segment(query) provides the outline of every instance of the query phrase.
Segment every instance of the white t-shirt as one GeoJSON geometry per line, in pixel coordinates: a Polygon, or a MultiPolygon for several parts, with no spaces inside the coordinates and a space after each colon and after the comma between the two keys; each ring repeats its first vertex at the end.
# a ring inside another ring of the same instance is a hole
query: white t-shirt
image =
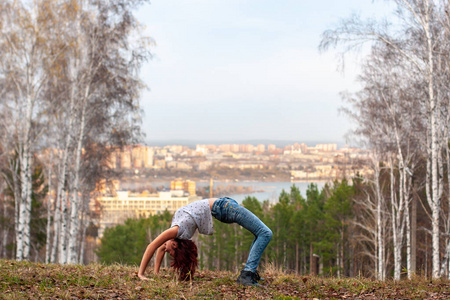
{"type": "Polygon", "coordinates": [[[210,208],[209,199],[203,199],[205,200],[196,201],[178,209],[174,214],[172,222],[171,227],[178,226],[179,228],[177,235],[177,238],[186,240],[191,239],[194,234],[196,229],[198,228],[200,234],[211,235],[213,234],[213,223],[212,216],[210,208]]]}

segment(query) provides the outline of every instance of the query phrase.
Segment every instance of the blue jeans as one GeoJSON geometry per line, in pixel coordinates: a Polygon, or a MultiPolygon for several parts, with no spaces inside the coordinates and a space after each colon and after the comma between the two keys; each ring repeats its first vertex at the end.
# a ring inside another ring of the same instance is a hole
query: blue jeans
{"type": "Polygon", "coordinates": [[[248,258],[243,270],[255,272],[261,259],[262,254],[272,237],[272,231],[257,217],[250,211],[244,207],[240,206],[236,201],[228,197],[224,197],[216,200],[213,205],[211,212],[213,217],[222,222],[227,223],[236,223],[240,225],[251,232],[255,237],[251,246],[248,258]]]}

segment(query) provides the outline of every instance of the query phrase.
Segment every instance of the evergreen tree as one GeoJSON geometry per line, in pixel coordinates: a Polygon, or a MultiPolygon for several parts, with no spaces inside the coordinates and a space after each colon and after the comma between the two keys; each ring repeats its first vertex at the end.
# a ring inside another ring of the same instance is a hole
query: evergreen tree
{"type": "Polygon", "coordinates": [[[306,237],[306,241],[309,246],[309,267],[310,273],[312,270],[312,262],[314,254],[321,255],[321,245],[325,242],[323,239],[324,221],[324,212],[325,196],[322,189],[322,192],[320,192],[316,184],[309,184],[306,194],[305,221],[306,237]]]}
{"type": "Polygon", "coordinates": [[[326,198],[324,206],[324,225],[323,240],[319,242],[322,253],[323,262],[327,266],[323,273],[337,274],[337,276],[348,275],[348,262],[350,258],[348,254],[349,248],[349,240],[348,231],[352,215],[352,201],[353,189],[348,183],[346,179],[340,182],[335,181],[329,192],[330,196],[326,198]]]}
{"type": "Polygon", "coordinates": [[[172,216],[167,210],[163,214],[152,216],[146,219],[128,219],[124,224],[109,228],[106,229],[101,240],[101,244],[96,253],[102,263],[110,264],[118,262],[119,263],[137,265],[140,263],[142,256],[148,244],[163,231],[170,227],[172,216]]]}
{"type": "Polygon", "coordinates": [[[293,185],[290,192],[291,206],[293,209],[293,215],[291,219],[290,228],[290,233],[294,237],[293,244],[293,248],[294,253],[291,258],[295,272],[298,273],[302,272],[306,273],[306,254],[308,251],[306,240],[307,233],[306,226],[305,210],[306,204],[306,200],[301,196],[300,191],[295,185],[293,185]]]}
{"type": "Polygon", "coordinates": [[[144,226],[145,220],[128,219],[125,224],[106,229],[101,240],[101,245],[96,253],[99,257],[102,263],[111,264],[117,262],[124,264],[139,264],[143,253],[147,245],[146,236],[146,229],[144,226]]]}

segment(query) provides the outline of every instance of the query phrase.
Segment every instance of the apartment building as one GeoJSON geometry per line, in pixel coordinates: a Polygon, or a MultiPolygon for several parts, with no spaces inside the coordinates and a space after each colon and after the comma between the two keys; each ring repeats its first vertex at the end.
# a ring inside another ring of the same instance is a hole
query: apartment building
{"type": "Polygon", "coordinates": [[[170,187],[172,191],[179,190],[186,192],[188,192],[190,196],[192,196],[196,195],[196,184],[194,181],[188,180],[172,180],[171,183],[170,187]]]}
{"type": "Polygon", "coordinates": [[[126,191],[117,191],[112,195],[105,195],[95,199],[98,201],[91,201],[91,210],[96,210],[100,209],[99,228],[99,237],[101,238],[105,229],[119,224],[123,224],[128,218],[139,218],[162,213],[166,210],[172,214],[179,208],[201,198],[195,195],[191,195],[183,190],[171,190],[169,191],[163,191],[156,194],[151,194],[145,193],[137,194],[126,191]]]}

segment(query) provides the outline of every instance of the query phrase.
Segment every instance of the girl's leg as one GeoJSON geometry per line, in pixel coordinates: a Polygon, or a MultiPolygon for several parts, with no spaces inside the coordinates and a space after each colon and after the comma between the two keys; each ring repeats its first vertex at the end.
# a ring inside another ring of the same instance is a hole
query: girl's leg
{"type": "Polygon", "coordinates": [[[220,221],[227,223],[233,223],[235,222],[251,232],[256,237],[252,244],[244,270],[247,271],[255,272],[261,259],[262,254],[272,237],[272,231],[257,217],[250,211],[244,207],[240,206],[235,200],[228,198],[221,198],[215,202],[212,211],[212,215],[220,221]]]}
{"type": "Polygon", "coordinates": [[[272,237],[272,231],[257,217],[253,213],[247,209],[241,206],[240,209],[240,213],[237,215],[236,222],[237,223],[254,234],[255,235],[255,239],[251,246],[249,254],[244,270],[255,272],[259,264],[262,255],[265,249],[270,241],[272,237]]]}

